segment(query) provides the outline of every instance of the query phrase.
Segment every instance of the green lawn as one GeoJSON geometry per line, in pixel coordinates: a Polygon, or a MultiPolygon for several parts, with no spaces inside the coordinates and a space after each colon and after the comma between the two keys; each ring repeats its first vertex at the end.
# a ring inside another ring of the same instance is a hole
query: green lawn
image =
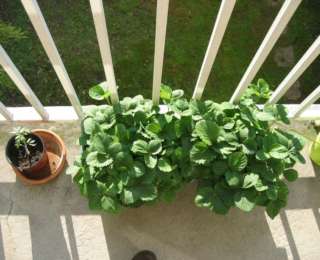
{"type": "MultiPolygon", "coordinates": [[[[151,97],[153,62],[155,15],[156,0],[110,0],[104,2],[117,82],[121,97],[142,94],[146,97],[151,97]]],[[[89,99],[87,93],[90,86],[105,80],[88,0],[38,0],[40,6],[81,102],[85,104],[92,103],[89,99]]],[[[182,88],[191,97],[221,0],[171,0],[169,14],[163,78],[163,82],[175,88],[182,88]]],[[[220,101],[229,99],[282,4],[271,6],[272,0],[238,0],[212,72],[204,93],[205,97],[220,101]]],[[[0,41],[34,91],[45,105],[61,105],[69,103],[50,63],[19,0],[0,0],[0,24],[10,24],[23,32],[26,37],[18,40],[12,39],[0,30],[0,41]]],[[[282,35],[274,49],[293,45],[296,62],[320,33],[319,18],[320,0],[304,0],[289,24],[287,32],[282,35]]],[[[7,105],[22,105],[27,104],[24,98],[4,72],[0,70],[0,100],[7,105]]],[[[278,67],[273,60],[274,52],[269,56],[257,77],[264,77],[274,88],[281,81],[292,67],[278,67]]],[[[303,96],[305,96],[320,83],[320,62],[318,59],[300,79],[303,96]]],[[[18,34],[13,29],[10,34],[18,34]]]]}

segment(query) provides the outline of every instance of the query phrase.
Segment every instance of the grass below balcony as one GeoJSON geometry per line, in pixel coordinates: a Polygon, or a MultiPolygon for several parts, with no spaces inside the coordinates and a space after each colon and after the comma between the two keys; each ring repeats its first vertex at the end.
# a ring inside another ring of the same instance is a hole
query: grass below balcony
{"type": "MultiPolygon", "coordinates": [[[[117,81],[121,96],[131,96],[142,93],[147,97],[151,96],[153,64],[155,17],[156,1],[132,0],[104,1],[117,81]]],[[[92,103],[86,95],[90,86],[105,80],[90,7],[87,0],[69,1],[54,1],[38,0],[39,4],[82,104],[92,103]]],[[[170,3],[163,81],[174,88],[183,88],[187,95],[191,96],[219,7],[221,1],[203,0],[199,1],[189,0],[177,0],[170,3]]],[[[229,99],[279,10],[283,1],[264,0],[260,1],[242,0],[237,3],[211,75],[204,93],[205,97],[220,101],[229,99]]],[[[69,103],[25,12],[20,1],[2,0],[0,6],[0,39],[1,43],[40,99],[46,105],[64,105],[69,103]],[[10,24],[14,27],[9,34],[4,28],[4,24],[10,24]],[[21,30],[17,37],[16,28],[21,30]]],[[[319,34],[317,11],[320,7],[319,1],[303,1],[287,28],[257,76],[267,79],[273,88],[277,86],[319,34]],[[282,57],[281,50],[289,50],[289,54],[282,57]],[[280,61],[275,62],[275,58],[280,52],[280,61]]],[[[27,104],[27,102],[4,72],[0,70],[0,100],[7,105],[15,106],[27,104]]],[[[300,79],[301,96],[291,102],[296,103],[301,100],[320,82],[320,61],[316,61],[300,79]]]]}

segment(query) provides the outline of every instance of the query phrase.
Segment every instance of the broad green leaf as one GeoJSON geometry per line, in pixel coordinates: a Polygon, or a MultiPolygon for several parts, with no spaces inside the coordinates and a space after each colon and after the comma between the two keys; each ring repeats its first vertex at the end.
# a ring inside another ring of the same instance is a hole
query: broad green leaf
{"type": "Polygon", "coordinates": [[[243,170],[247,165],[248,161],[247,156],[242,152],[235,152],[231,154],[228,159],[228,165],[231,170],[235,171],[239,171],[239,172],[243,170]]]}
{"type": "Polygon", "coordinates": [[[90,117],[89,117],[85,119],[84,118],[83,124],[84,132],[89,135],[93,133],[92,132],[96,129],[97,125],[94,119],[90,117]]]}
{"type": "Polygon", "coordinates": [[[159,154],[161,152],[162,148],[161,140],[151,140],[148,145],[148,152],[154,155],[159,154]]]}
{"type": "Polygon", "coordinates": [[[213,188],[211,187],[202,187],[197,189],[197,193],[195,197],[195,204],[199,207],[206,207],[211,208],[212,206],[212,199],[214,192],[213,188]]]}
{"type": "Polygon", "coordinates": [[[126,188],[123,193],[123,202],[128,205],[131,204],[132,204],[139,200],[144,201],[151,201],[157,198],[157,189],[154,187],[153,186],[141,185],[142,186],[138,186],[130,187],[126,188]]]}
{"type": "Polygon", "coordinates": [[[125,152],[121,151],[122,152],[117,153],[114,158],[114,162],[116,167],[128,167],[132,166],[133,162],[133,157],[132,159],[131,153],[130,153],[126,151],[125,152]]]}
{"type": "Polygon", "coordinates": [[[274,186],[270,186],[268,190],[267,189],[266,194],[268,198],[268,199],[273,201],[278,199],[278,190],[277,186],[273,185],[274,186]]]}
{"type": "Polygon", "coordinates": [[[153,122],[149,124],[148,124],[146,128],[146,130],[150,132],[155,135],[159,134],[161,131],[161,126],[159,122],[153,122]]]}
{"type": "Polygon", "coordinates": [[[145,165],[142,163],[138,161],[135,161],[133,165],[130,170],[129,174],[132,176],[137,178],[143,176],[145,174],[146,170],[145,165]]]}
{"type": "Polygon", "coordinates": [[[225,175],[226,182],[227,182],[229,186],[233,187],[238,186],[241,180],[241,177],[239,173],[237,172],[227,171],[225,175]]]}
{"type": "Polygon", "coordinates": [[[113,198],[105,196],[104,195],[101,199],[101,205],[102,209],[106,211],[111,213],[115,213],[119,211],[119,205],[113,198]]]}
{"type": "Polygon", "coordinates": [[[158,167],[160,171],[165,172],[170,172],[174,170],[174,168],[167,159],[161,158],[160,158],[158,162],[158,167]]]}
{"type": "Polygon", "coordinates": [[[104,167],[110,165],[113,161],[113,159],[109,157],[110,156],[104,154],[100,154],[97,152],[90,152],[86,158],[86,163],[91,166],[96,167],[104,167]]]}
{"type": "Polygon", "coordinates": [[[292,182],[296,180],[297,180],[298,176],[298,172],[294,169],[289,169],[284,171],[284,176],[288,181],[292,182]]]}
{"type": "Polygon", "coordinates": [[[138,154],[148,154],[148,149],[149,147],[147,142],[143,140],[138,140],[134,142],[131,149],[132,152],[138,154]]]}
{"type": "Polygon", "coordinates": [[[249,173],[251,174],[246,174],[244,178],[243,184],[243,188],[246,189],[250,188],[257,185],[259,181],[259,175],[254,173],[249,173]]]}
{"type": "Polygon", "coordinates": [[[185,92],[181,89],[177,89],[179,90],[173,90],[172,93],[172,98],[178,99],[179,98],[183,97],[184,93],[185,92]]]}
{"type": "Polygon", "coordinates": [[[120,145],[122,144],[118,142],[114,142],[112,143],[109,145],[108,145],[106,149],[107,149],[108,153],[109,153],[114,156],[120,152],[124,150],[124,146],[122,145],[120,145]]]}
{"type": "Polygon", "coordinates": [[[272,114],[265,112],[259,112],[255,114],[257,115],[256,116],[258,120],[263,121],[271,121],[275,119],[275,118],[272,114]]]}
{"type": "Polygon", "coordinates": [[[207,121],[203,120],[196,123],[195,130],[196,134],[199,136],[202,141],[208,145],[211,145],[216,142],[219,135],[220,130],[219,126],[215,123],[211,121],[207,121]]]}
{"type": "Polygon", "coordinates": [[[206,164],[212,161],[215,157],[212,151],[210,151],[205,143],[199,142],[192,147],[192,148],[190,152],[190,156],[191,160],[192,161],[198,164],[206,164]]]}
{"type": "Polygon", "coordinates": [[[235,205],[240,209],[246,212],[249,212],[255,207],[256,203],[256,192],[255,192],[251,190],[247,190],[245,191],[240,191],[235,194],[234,199],[235,205]]]}
{"type": "Polygon", "coordinates": [[[109,136],[103,133],[98,133],[92,137],[91,144],[92,150],[96,151],[99,153],[106,153],[107,149],[107,147],[111,144],[112,140],[113,139],[109,136]]]}
{"type": "Polygon", "coordinates": [[[129,132],[124,124],[116,124],[115,129],[115,134],[118,138],[120,141],[124,142],[128,142],[129,140],[129,132]]]}
{"type": "Polygon", "coordinates": [[[155,168],[155,167],[157,163],[157,157],[150,155],[145,155],[144,158],[145,163],[147,167],[152,169],[155,168]]]}
{"type": "Polygon", "coordinates": [[[89,90],[89,95],[92,99],[101,101],[102,100],[108,97],[109,95],[110,97],[110,92],[105,90],[101,85],[96,85],[92,87],[89,90]]]}
{"type": "Polygon", "coordinates": [[[269,217],[273,219],[278,215],[282,207],[281,203],[278,201],[270,201],[267,206],[266,209],[266,211],[269,217]]]}
{"type": "Polygon", "coordinates": [[[268,188],[268,186],[264,185],[262,181],[260,180],[262,179],[259,179],[256,184],[255,187],[256,190],[261,192],[267,190],[268,188]]]}
{"type": "Polygon", "coordinates": [[[212,205],[211,210],[218,214],[223,214],[223,215],[227,213],[229,209],[224,203],[224,202],[220,196],[219,197],[217,193],[214,193],[212,199],[212,205]]]}
{"type": "Polygon", "coordinates": [[[91,181],[87,183],[87,193],[89,205],[89,208],[92,210],[100,210],[101,208],[101,200],[102,194],[105,188],[105,185],[99,182],[91,181]]]}
{"type": "Polygon", "coordinates": [[[270,155],[262,150],[261,150],[257,151],[257,152],[255,156],[257,160],[261,161],[265,161],[269,159],[270,157],[270,155]]]}
{"type": "Polygon", "coordinates": [[[160,98],[165,101],[169,101],[171,98],[172,94],[172,90],[169,86],[162,84],[161,83],[160,94],[160,98]]]}
{"type": "Polygon", "coordinates": [[[288,149],[284,146],[279,144],[273,144],[270,149],[269,153],[272,158],[279,159],[286,159],[284,158],[288,157],[289,153],[288,149]]]}
{"type": "Polygon", "coordinates": [[[228,170],[228,165],[226,161],[222,160],[217,160],[212,163],[212,169],[215,174],[219,176],[222,175],[226,174],[226,173],[228,170]]]}

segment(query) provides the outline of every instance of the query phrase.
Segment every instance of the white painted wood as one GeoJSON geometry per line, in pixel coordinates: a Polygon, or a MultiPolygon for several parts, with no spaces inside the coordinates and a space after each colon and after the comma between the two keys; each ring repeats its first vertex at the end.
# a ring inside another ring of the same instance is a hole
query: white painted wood
{"type": "Polygon", "coordinates": [[[302,103],[298,106],[297,110],[293,113],[293,117],[298,117],[309,107],[320,98],[320,86],[318,86],[302,103]]]}
{"type": "Polygon", "coordinates": [[[233,103],[238,101],[248,86],[252,81],[261,67],[285,28],[298,7],[302,0],[286,0],[283,5],[260,46],[250,64],[242,78],[233,95],[230,101],[233,103]]]}
{"type": "Polygon", "coordinates": [[[113,103],[119,102],[117,87],[115,78],[113,65],[111,52],[108,34],[105,16],[103,4],[102,0],[90,0],[91,9],[93,16],[94,23],[101,55],[102,60],[105,74],[107,81],[108,88],[111,93],[111,99],[113,103]]]}
{"type": "Polygon", "coordinates": [[[273,104],[274,104],[280,100],[280,99],[289,89],[297,80],[303,73],[320,54],[320,36],[319,36],[310,47],[294,67],[280,84],[273,94],[268,102],[268,103],[273,104]]]}
{"type": "Polygon", "coordinates": [[[48,115],[40,101],[34,93],[30,87],[12,61],[3,48],[1,44],[0,45],[0,64],[9,76],[31,105],[35,108],[37,112],[41,115],[42,119],[46,120],[48,117],[48,115]]]}
{"type": "Polygon", "coordinates": [[[155,105],[159,104],[160,92],[161,83],[162,77],[163,63],[165,46],[166,32],[168,13],[169,4],[169,0],[157,0],[156,28],[155,45],[154,61],[153,82],[153,86],[152,99],[155,105]]]}
{"type": "MultiPolygon", "coordinates": [[[[79,118],[77,114],[72,106],[53,106],[51,107],[49,106],[45,108],[48,114],[49,115],[47,120],[45,121],[70,121],[79,120],[79,118]]],[[[12,121],[43,121],[39,114],[37,112],[33,107],[7,107],[8,112],[12,115],[12,121]]],[[[5,120],[3,116],[0,116],[0,122],[5,120]]]]}
{"type": "MultiPolygon", "coordinates": [[[[9,116],[7,120],[18,121],[43,121],[41,117],[33,107],[5,107],[0,101],[0,122],[6,121],[6,118],[4,117],[2,108],[5,109],[9,116]]],[[[49,115],[47,122],[48,121],[72,121],[79,120],[77,114],[72,106],[49,106],[45,108],[49,115]]],[[[288,104],[285,105],[289,112],[289,118],[293,118],[296,120],[315,120],[320,119],[320,104],[314,104],[312,105],[300,115],[296,117],[294,116],[296,111],[299,109],[300,105],[296,104],[288,104]]],[[[160,105],[160,110],[162,114],[167,111],[167,105],[160,105]]],[[[83,106],[83,110],[85,111],[92,106],[83,106]]],[[[258,107],[263,108],[263,104],[258,107]]]]}
{"type": "Polygon", "coordinates": [[[213,65],[221,43],[226,29],[230,19],[233,10],[237,0],[223,0],[221,4],[217,18],[210,38],[209,43],[199,75],[197,81],[193,95],[193,99],[201,99],[203,92],[211,71],[213,65]]]}
{"type": "Polygon", "coordinates": [[[13,115],[11,113],[1,101],[0,103],[0,113],[2,116],[3,120],[7,120],[9,121],[13,120],[13,115]]]}
{"type": "Polygon", "coordinates": [[[63,63],[55,44],[41,11],[38,4],[36,0],[21,0],[22,3],[36,32],[48,56],[59,79],[72,105],[75,109],[80,119],[83,115],[81,105],[68,74],[63,63]]]}

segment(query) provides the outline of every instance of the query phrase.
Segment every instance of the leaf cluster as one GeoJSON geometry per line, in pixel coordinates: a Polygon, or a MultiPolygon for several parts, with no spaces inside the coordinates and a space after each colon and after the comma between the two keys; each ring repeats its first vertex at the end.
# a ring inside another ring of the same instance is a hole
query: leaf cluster
{"type": "Polygon", "coordinates": [[[29,152],[29,147],[33,147],[36,146],[36,141],[30,137],[28,137],[31,133],[32,132],[28,129],[24,127],[16,127],[12,133],[15,135],[15,147],[18,149],[23,149],[27,155],[31,152],[29,152]]]}
{"type": "MultiPolygon", "coordinates": [[[[219,104],[212,101],[187,100],[182,90],[173,90],[164,84],[161,89],[160,96],[164,105],[154,106],[151,101],[140,96],[132,98],[126,97],[115,105],[92,106],[87,112],[82,124],[82,133],[79,141],[82,148],[81,155],[70,170],[74,175],[74,180],[79,186],[82,193],[89,198],[89,208],[111,212],[117,212],[123,207],[134,207],[155,202],[160,200],[171,201],[179,189],[189,182],[196,181],[198,185],[194,203],[200,207],[205,207],[218,214],[226,214],[230,208],[235,207],[247,212],[258,206],[266,207],[267,214],[273,219],[286,204],[288,195],[287,181],[294,181],[299,174],[292,168],[296,162],[305,162],[300,152],[303,147],[303,140],[295,134],[280,129],[274,126],[274,121],[289,124],[285,107],[281,105],[267,105],[261,108],[256,104],[266,101],[270,96],[269,85],[263,80],[259,80],[257,84],[251,84],[237,105],[225,102],[219,104]]],[[[110,95],[98,85],[90,90],[90,96],[98,100],[107,99],[110,95]]]]}

